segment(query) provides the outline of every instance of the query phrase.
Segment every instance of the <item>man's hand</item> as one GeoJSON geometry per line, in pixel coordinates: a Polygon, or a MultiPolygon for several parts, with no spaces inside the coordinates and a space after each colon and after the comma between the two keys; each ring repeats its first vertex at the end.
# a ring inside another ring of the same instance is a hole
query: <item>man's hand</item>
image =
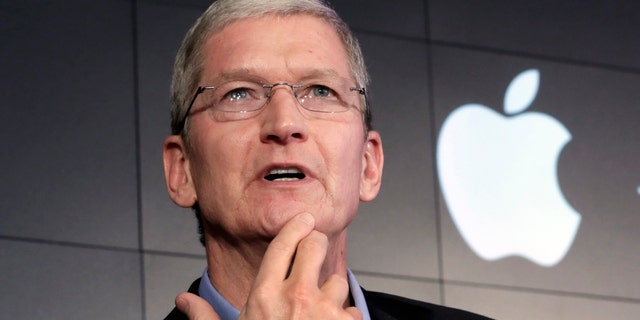
{"type": "Polygon", "coordinates": [[[327,253],[328,243],[327,237],[321,233],[313,230],[315,221],[311,214],[303,213],[288,222],[270,244],[267,250],[247,302],[238,319],[362,319],[361,313],[354,307],[343,308],[349,294],[349,286],[346,279],[337,275],[330,276],[326,282],[319,287],[319,280],[322,266],[327,253]]]}
{"type": "MultiPolygon", "coordinates": [[[[324,283],[319,286],[319,280],[323,263],[327,253],[328,241],[326,235],[313,230],[315,221],[312,215],[303,213],[290,220],[272,241],[267,250],[247,301],[240,314],[239,320],[290,319],[363,319],[360,311],[354,307],[343,307],[349,296],[349,286],[346,279],[337,275],[330,276],[324,283]]],[[[193,296],[186,296],[182,294],[176,300],[176,305],[192,320],[215,320],[219,319],[210,306],[202,306],[203,300],[193,296]]]]}

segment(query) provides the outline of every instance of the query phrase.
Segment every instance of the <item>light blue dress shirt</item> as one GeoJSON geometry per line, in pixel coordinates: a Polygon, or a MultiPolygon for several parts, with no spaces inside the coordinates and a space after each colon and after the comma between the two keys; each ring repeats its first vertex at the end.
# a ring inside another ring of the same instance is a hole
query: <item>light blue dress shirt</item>
{"type": "MultiPolygon", "coordinates": [[[[208,268],[205,268],[202,277],[198,291],[200,296],[211,304],[222,320],[235,320],[239,317],[240,311],[234,307],[226,300],[225,300],[213,286],[208,276],[208,268]]],[[[356,308],[359,309],[363,316],[363,320],[370,320],[370,317],[364,296],[361,288],[350,269],[347,269],[348,280],[350,289],[350,293],[353,299],[356,308]]]]}

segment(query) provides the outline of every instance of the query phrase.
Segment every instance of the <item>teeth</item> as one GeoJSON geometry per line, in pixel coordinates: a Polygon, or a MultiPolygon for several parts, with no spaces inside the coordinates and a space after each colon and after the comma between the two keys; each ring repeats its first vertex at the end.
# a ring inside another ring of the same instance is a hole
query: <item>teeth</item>
{"type": "Polygon", "coordinates": [[[303,179],[306,177],[299,169],[295,168],[275,168],[270,170],[268,174],[265,177],[266,180],[273,181],[293,181],[303,179]]]}
{"type": "Polygon", "coordinates": [[[277,178],[272,181],[295,181],[300,179],[297,178],[277,178]]]}
{"type": "Polygon", "coordinates": [[[274,174],[278,175],[285,174],[292,174],[301,173],[300,170],[299,170],[295,168],[280,168],[276,169],[273,169],[269,171],[269,174],[274,174]]]}

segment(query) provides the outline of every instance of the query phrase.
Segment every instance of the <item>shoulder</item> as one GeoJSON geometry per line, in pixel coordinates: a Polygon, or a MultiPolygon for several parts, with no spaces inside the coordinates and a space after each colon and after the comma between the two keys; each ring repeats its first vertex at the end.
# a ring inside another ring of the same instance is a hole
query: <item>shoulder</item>
{"type": "Polygon", "coordinates": [[[363,291],[372,320],[413,319],[429,319],[436,320],[440,319],[463,320],[484,320],[491,319],[486,317],[462,310],[443,306],[424,302],[384,293],[368,291],[363,289],[363,291]]]}

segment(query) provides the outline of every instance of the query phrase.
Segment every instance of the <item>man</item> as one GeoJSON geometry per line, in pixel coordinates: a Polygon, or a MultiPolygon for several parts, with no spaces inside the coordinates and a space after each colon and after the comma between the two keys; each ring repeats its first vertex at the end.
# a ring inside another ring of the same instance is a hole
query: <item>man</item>
{"type": "Polygon", "coordinates": [[[318,0],[219,0],[208,9],[187,34],[176,59],[172,89],[172,133],[163,144],[164,169],[169,195],[177,205],[194,208],[199,220],[207,255],[208,267],[187,293],[178,295],[175,308],[166,319],[389,319],[476,319],[475,314],[362,290],[346,266],[347,227],[355,217],[359,202],[372,200],[379,191],[383,164],[383,151],[379,134],[372,130],[365,95],[368,78],[358,43],[334,11],[318,0]]]}

